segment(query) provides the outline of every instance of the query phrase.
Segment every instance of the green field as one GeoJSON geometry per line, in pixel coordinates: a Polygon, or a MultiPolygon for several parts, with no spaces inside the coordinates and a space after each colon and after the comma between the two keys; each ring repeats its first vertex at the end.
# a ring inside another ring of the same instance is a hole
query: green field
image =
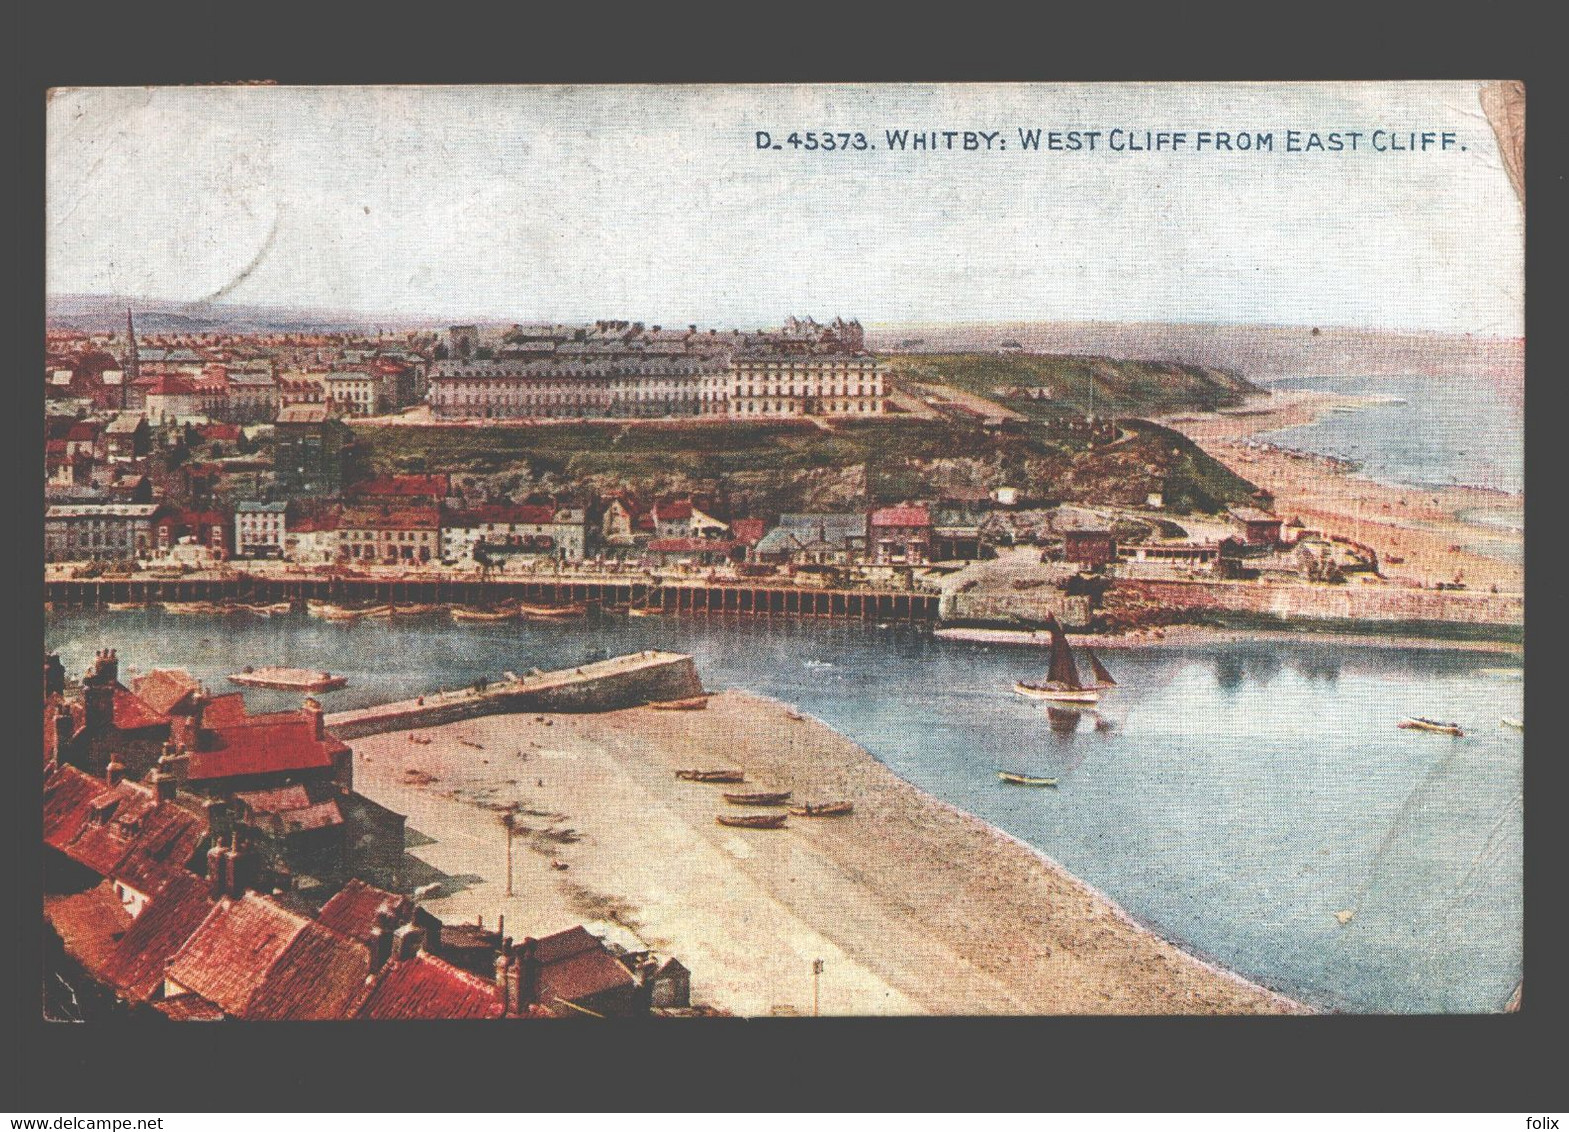
{"type": "Polygon", "coordinates": [[[1232,406],[1260,390],[1236,373],[1206,367],[1156,361],[1135,361],[1071,355],[1035,355],[988,353],[894,355],[888,359],[891,369],[920,381],[946,385],[993,399],[1016,411],[1045,419],[1093,412],[1102,417],[1144,417],[1184,410],[1211,410],[1232,406]],[[1051,390],[1050,400],[1038,400],[1013,394],[1018,390],[1051,390]]]}

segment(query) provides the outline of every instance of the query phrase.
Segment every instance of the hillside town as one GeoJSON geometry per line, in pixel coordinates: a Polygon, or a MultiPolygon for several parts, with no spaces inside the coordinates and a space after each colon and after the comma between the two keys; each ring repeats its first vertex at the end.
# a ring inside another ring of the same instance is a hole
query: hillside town
{"type": "MultiPolygon", "coordinates": [[[[51,332],[47,372],[45,560],[50,577],[165,576],[232,570],[502,577],[640,575],[662,580],[768,577],[790,586],[899,588],[952,594],[947,613],[960,617],[963,595],[1009,585],[1068,594],[1080,574],[1137,582],[1220,580],[1468,588],[1465,578],[1411,580],[1373,547],[1275,511],[1267,491],[1206,512],[1165,501],[1158,476],[1139,500],[1065,499],[1058,485],[1029,481],[949,486],[920,498],[864,499],[861,508],[800,511],[738,502],[727,492],[655,491],[648,484],[559,477],[547,489],[429,465],[419,472],[387,472],[366,460],[368,430],[484,429],[501,423],[544,430],[576,422],[623,421],[630,425],[809,420],[832,432],[836,421],[890,420],[936,407],[979,416],[957,391],[941,401],[866,350],[858,322],[791,319],[772,332],[674,330],[617,320],[578,326],[453,327],[443,333],[137,336],[130,311],[123,335],[51,332]]],[[[1057,425],[1091,452],[1109,459],[1133,437],[1124,422],[1091,419],[1057,425]]],[[[1050,388],[1034,388],[1027,400],[1051,399],[1050,388]]]]}
{"type": "MultiPolygon", "coordinates": [[[[51,331],[46,372],[45,576],[49,602],[100,608],[351,618],[442,614],[461,620],[596,618],[685,612],[907,619],[955,640],[1038,642],[1044,625],[1117,638],[1236,616],[1253,626],[1308,620],[1516,627],[1521,595],[1444,573],[1289,509],[1176,433],[1135,415],[1095,415],[1061,384],[1007,387],[986,397],[930,361],[911,365],[868,351],[860,323],[792,318],[773,331],[674,329],[615,320],[583,325],[454,326],[443,332],[138,335],[131,310],[123,334],[51,331]],[[683,467],[761,435],[797,461],[783,478],[748,449],[719,471],[683,467]],[[507,463],[490,444],[557,437],[569,457],[507,463]],[[958,433],[983,451],[915,458],[903,449],[958,433]]],[[[410,875],[406,816],[356,790],[355,730],[334,732],[313,695],[294,709],[252,714],[241,692],[215,694],[181,668],[122,674],[114,648],[101,647],[88,670],[71,678],[53,653],[44,659],[46,905],[67,1016],[149,1012],[172,1020],[606,1017],[724,1012],[692,996],[692,970],[612,919],[529,935],[538,925],[436,916],[420,899],[441,886],[410,875]]],[[[448,710],[443,695],[486,697],[485,685],[419,700],[415,718],[448,710]]],[[[422,770],[393,788],[435,781],[422,770]]]]}

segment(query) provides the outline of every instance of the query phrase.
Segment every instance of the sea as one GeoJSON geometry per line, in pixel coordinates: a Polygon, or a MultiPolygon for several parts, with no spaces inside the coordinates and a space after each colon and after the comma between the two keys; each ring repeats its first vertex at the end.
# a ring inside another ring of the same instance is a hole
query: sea
{"type": "MultiPolygon", "coordinates": [[[[1523,672],[1515,656],[1434,648],[1352,645],[1324,637],[1107,651],[1103,658],[1120,684],[1095,712],[1055,712],[1011,693],[1015,679],[1040,675],[1047,660],[1040,649],[943,641],[910,626],[681,616],[557,624],[455,624],[443,617],[331,624],[296,613],[282,617],[175,615],[154,611],[48,613],[45,639],[73,674],[86,669],[97,647],[117,647],[124,680],[155,666],[183,666],[218,691],[241,665],[286,664],[344,673],[349,686],[322,697],[330,711],[471,684],[474,680],[655,647],[692,653],[708,688],[741,689],[786,701],[858,742],[901,778],[1033,846],[1117,902],[1131,916],[1190,952],[1328,1012],[1486,1012],[1501,1009],[1522,976],[1522,734],[1500,720],[1523,715],[1523,672]],[[1397,729],[1412,714],[1456,721],[1463,738],[1397,729]],[[1019,788],[1000,783],[999,769],[1057,777],[1056,788],[1019,788]]],[[[298,705],[296,694],[248,689],[252,711],[298,705]]]]}
{"type": "MultiPolygon", "coordinates": [[[[1474,486],[1519,496],[1524,492],[1524,444],[1523,393],[1517,384],[1463,377],[1343,377],[1284,378],[1266,383],[1270,390],[1312,391],[1376,401],[1324,412],[1316,422],[1263,433],[1269,441],[1286,447],[1358,461],[1363,475],[1382,483],[1403,486],[1474,486]]],[[[1518,501],[1500,500],[1496,522],[1507,524],[1509,514],[1519,515],[1518,501]]]]}

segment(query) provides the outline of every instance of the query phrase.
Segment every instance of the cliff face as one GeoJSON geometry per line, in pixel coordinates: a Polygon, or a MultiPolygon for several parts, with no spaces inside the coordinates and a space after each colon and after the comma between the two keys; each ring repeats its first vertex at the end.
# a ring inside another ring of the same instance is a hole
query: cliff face
{"type": "Polygon", "coordinates": [[[533,491],[609,494],[628,489],[647,497],[692,491],[720,499],[732,515],[848,510],[912,499],[938,499],[1009,486],[1034,499],[1095,503],[1142,504],[1151,493],[1162,493],[1170,510],[1216,511],[1248,499],[1255,486],[1231,473],[1181,434],[1142,420],[1123,420],[1115,430],[1106,425],[1092,445],[1082,424],[1030,420],[1000,431],[969,422],[896,419],[840,425],[830,431],[796,422],[728,428],[577,425],[467,429],[373,428],[360,431],[374,471],[438,468],[454,473],[455,481],[519,498],[533,491]]]}

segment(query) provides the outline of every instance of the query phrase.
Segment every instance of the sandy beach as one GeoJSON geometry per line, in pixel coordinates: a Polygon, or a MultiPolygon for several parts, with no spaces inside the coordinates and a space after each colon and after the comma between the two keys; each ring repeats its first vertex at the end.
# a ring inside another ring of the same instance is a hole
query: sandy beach
{"type": "Polygon", "coordinates": [[[508,935],[543,934],[589,920],[615,920],[692,968],[694,1001],[744,1015],[812,1013],[812,960],[824,960],[818,1009],[824,1014],[1272,1013],[1302,1010],[1288,1000],[1194,959],[1133,922],[1115,906],[1037,852],[906,784],[848,739],[774,701],[731,690],[712,697],[706,711],[662,712],[641,708],[595,715],[493,716],[420,731],[418,744],[405,731],[356,740],[355,785],[368,795],[409,815],[409,852],[423,864],[405,882],[442,884],[427,906],[448,923],[505,917],[508,935]],[[792,790],[796,801],[853,800],[852,817],[791,819],[783,831],[720,827],[715,814],[741,811],[721,799],[722,790],[792,790]],[[748,784],[724,788],[678,780],[673,771],[689,766],[742,768],[748,784]],[[500,811],[514,801],[519,806],[511,898],[505,896],[506,838],[500,811]]]}
{"type": "Polygon", "coordinates": [[[1266,447],[1269,431],[1311,422],[1334,405],[1356,404],[1357,397],[1289,390],[1253,400],[1241,414],[1174,415],[1163,423],[1180,431],[1241,476],[1272,492],[1279,515],[1300,517],[1306,526],[1340,534],[1374,547],[1380,554],[1383,573],[1392,580],[1430,585],[1462,579],[1471,589],[1497,588],[1502,593],[1523,593],[1523,564],[1480,554],[1468,548],[1482,542],[1521,543],[1521,531],[1470,520],[1467,515],[1518,507],[1520,497],[1497,491],[1468,487],[1401,487],[1384,485],[1340,468],[1328,460],[1266,447]]]}

